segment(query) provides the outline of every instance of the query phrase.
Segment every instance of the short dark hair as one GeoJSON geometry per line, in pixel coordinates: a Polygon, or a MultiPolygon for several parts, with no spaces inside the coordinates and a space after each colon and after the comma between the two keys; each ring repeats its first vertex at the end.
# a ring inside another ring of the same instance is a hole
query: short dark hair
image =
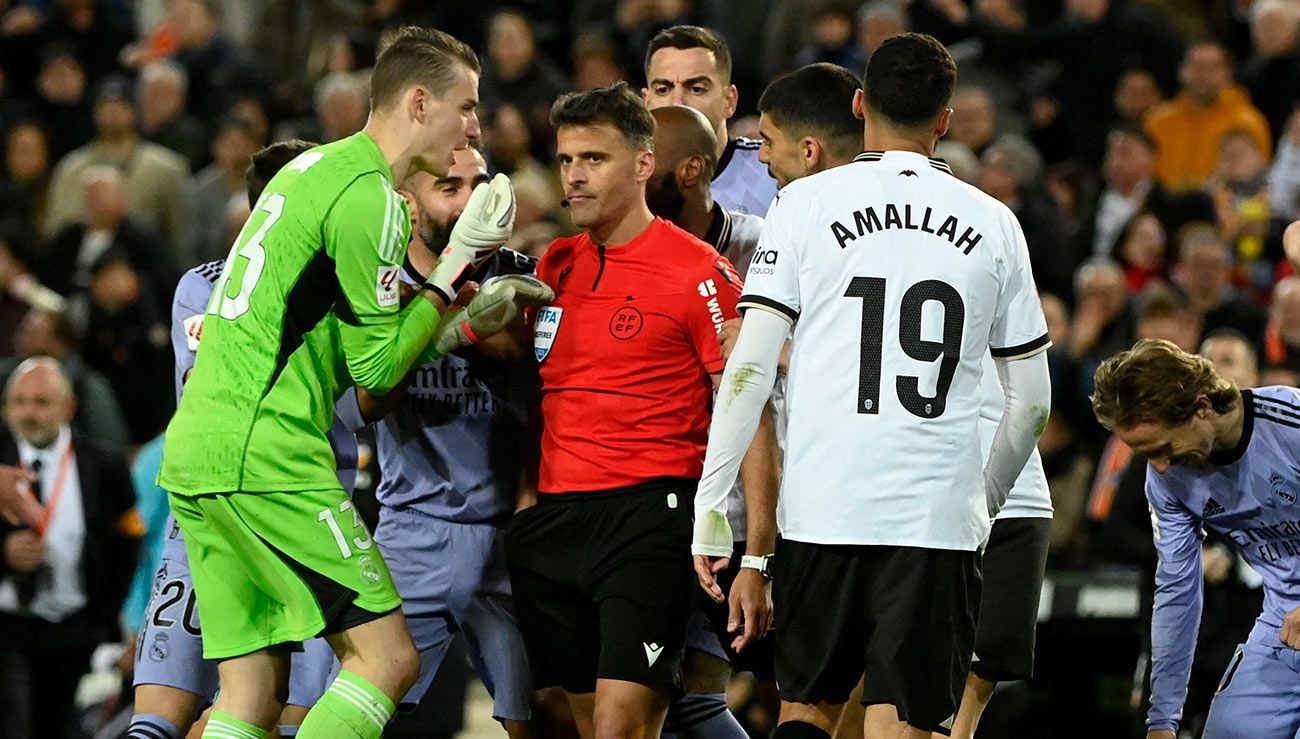
{"type": "Polygon", "coordinates": [[[865,71],[863,88],[866,100],[872,111],[894,125],[908,129],[927,124],[940,115],[949,103],[956,83],[957,69],[953,58],[940,42],[927,34],[906,33],[887,38],[870,57],[865,71]]]}
{"type": "Polygon", "coordinates": [[[415,26],[404,26],[386,35],[380,42],[378,55],[370,82],[370,99],[372,110],[391,106],[407,88],[415,84],[426,84],[439,96],[451,82],[456,64],[461,64],[476,73],[482,73],[478,58],[469,46],[448,34],[434,29],[415,26]]]}
{"type": "Polygon", "coordinates": [[[771,82],[759,99],[758,110],[771,118],[784,132],[799,137],[810,135],[825,137],[828,145],[839,153],[854,154],[862,148],[863,124],[852,112],[853,95],[862,85],[852,72],[833,63],[814,63],[780,76],[771,82]]]}
{"type": "Polygon", "coordinates": [[[281,169],[295,158],[318,144],[297,139],[274,142],[255,153],[246,172],[246,178],[250,208],[254,207],[269,182],[281,169]]]}
{"type": "Polygon", "coordinates": [[[611,86],[561,95],[555,102],[550,112],[550,124],[557,129],[566,125],[588,126],[603,123],[612,125],[619,130],[630,145],[640,150],[653,151],[654,137],[656,125],[654,119],[641,100],[625,82],[620,81],[611,86]]]}
{"type": "Polygon", "coordinates": [[[659,50],[666,48],[683,49],[703,48],[713,53],[716,65],[724,83],[730,83],[732,71],[732,58],[727,44],[718,33],[708,28],[689,25],[677,25],[661,31],[652,38],[647,50],[645,60],[645,72],[648,80],[651,57],[659,50]]]}

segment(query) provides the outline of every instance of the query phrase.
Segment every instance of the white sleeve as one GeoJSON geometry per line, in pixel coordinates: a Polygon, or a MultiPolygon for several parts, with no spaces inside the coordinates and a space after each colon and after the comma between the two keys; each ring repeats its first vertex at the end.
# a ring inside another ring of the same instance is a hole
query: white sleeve
{"type": "Polygon", "coordinates": [[[984,478],[989,517],[994,519],[1005,503],[1012,487],[1021,473],[1032,452],[1050,414],[1051,396],[1050,378],[1046,353],[1039,351],[1027,357],[1014,360],[994,360],[1006,400],[1004,412],[996,430],[984,473],[984,478]]]}
{"type": "Polygon", "coordinates": [[[744,321],[734,349],[726,365],[713,412],[703,473],[695,497],[695,530],[692,546],[692,554],[722,557],[732,556],[733,540],[727,517],[727,497],[737,477],[742,460],[754,437],[762,410],[770,395],[776,379],[779,357],[790,328],[790,321],[783,313],[767,310],[749,312],[744,321]]]}
{"type": "Polygon", "coordinates": [[[782,190],[774,201],[763,226],[763,230],[746,275],[743,293],[738,304],[738,310],[743,314],[750,308],[758,308],[784,316],[792,323],[797,320],[801,309],[799,285],[800,249],[795,236],[804,230],[798,223],[800,214],[808,211],[801,207],[796,195],[782,190]]]}
{"type": "Polygon", "coordinates": [[[994,359],[1016,359],[1044,350],[1051,344],[1031,269],[1027,245],[1021,228],[1014,216],[1008,211],[1006,218],[1010,221],[1012,241],[1011,249],[1004,255],[1000,266],[1001,286],[989,338],[990,352],[994,359]]]}

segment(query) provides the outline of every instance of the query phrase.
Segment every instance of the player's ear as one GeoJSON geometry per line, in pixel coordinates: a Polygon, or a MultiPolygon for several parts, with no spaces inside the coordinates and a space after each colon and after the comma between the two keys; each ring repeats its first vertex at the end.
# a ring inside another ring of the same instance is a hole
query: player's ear
{"type": "Polygon", "coordinates": [[[724,107],[723,116],[724,120],[729,119],[734,115],[738,105],[738,89],[734,84],[728,86],[725,92],[726,105],[724,107]]]}
{"type": "Polygon", "coordinates": [[[637,153],[636,166],[636,174],[635,181],[639,183],[643,183],[649,180],[654,171],[655,165],[654,153],[645,149],[637,153]]]}
{"type": "Polygon", "coordinates": [[[937,138],[942,138],[947,132],[950,125],[953,109],[949,107],[944,109],[936,124],[934,131],[937,138]]]}
{"type": "Polygon", "coordinates": [[[426,119],[429,101],[429,90],[422,85],[417,84],[409,88],[405,96],[405,105],[409,118],[423,125],[426,119]]]}
{"type": "Polygon", "coordinates": [[[818,171],[818,166],[824,153],[820,142],[816,139],[810,136],[805,136],[800,142],[801,157],[805,171],[810,173],[818,171]]]}
{"type": "Polygon", "coordinates": [[[408,207],[408,213],[410,218],[412,231],[414,232],[416,222],[418,219],[418,205],[412,193],[404,189],[398,189],[397,192],[405,201],[408,207]]]}
{"type": "Polygon", "coordinates": [[[863,91],[860,89],[856,89],[854,95],[852,102],[852,111],[855,117],[861,120],[865,120],[865,104],[863,91]]]}
{"type": "Polygon", "coordinates": [[[687,158],[680,163],[676,169],[675,173],[677,177],[679,188],[684,189],[691,187],[695,187],[702,177],[704,170],[704,162],[702,157],[695,155],[687,158]]]}

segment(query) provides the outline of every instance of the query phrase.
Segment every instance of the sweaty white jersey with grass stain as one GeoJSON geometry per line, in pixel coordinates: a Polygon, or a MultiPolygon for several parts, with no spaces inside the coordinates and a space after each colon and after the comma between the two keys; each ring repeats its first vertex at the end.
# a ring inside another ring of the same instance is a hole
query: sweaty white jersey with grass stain
{"type": "Polygon", "coordinates": [[[788,424],[782,490],[782,536],[809,543],[886,545],[974,551],[989,531],[979,428],[986,355],[1011,360],[1042,352],[1050,343],[1019,223],[1004,205],[951,175],[945,163],[913,152],[866,152],[849,164],[795,181],[781,191],[769,211],[740,302],[741,309],[763,309],[787,316],[794,324],[787,393],[788,424]]]}

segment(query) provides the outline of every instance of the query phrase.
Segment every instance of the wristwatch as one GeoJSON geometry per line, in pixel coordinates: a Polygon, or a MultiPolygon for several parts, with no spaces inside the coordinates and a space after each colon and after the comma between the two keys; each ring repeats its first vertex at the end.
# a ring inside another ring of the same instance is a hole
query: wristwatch
{"type": "Polygon", "coordinates": [[[758,571],[766,581],[772,581],[773,577],[771,568],[772,554],[758,556],[746,555],[742,556],[740,565],[742,569],[745,568],[754,569],[758,571]]]}

